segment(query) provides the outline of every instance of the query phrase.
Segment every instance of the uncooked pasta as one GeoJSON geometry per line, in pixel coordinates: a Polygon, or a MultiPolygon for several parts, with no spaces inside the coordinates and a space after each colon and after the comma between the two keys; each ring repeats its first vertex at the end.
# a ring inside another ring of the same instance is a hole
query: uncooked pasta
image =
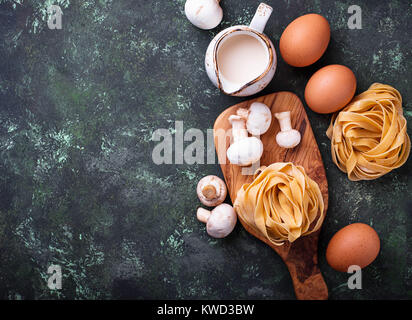
{"type": "Polygon", "coordinates": [[[244,184],[238,192],[234,207],[240,219],[258,233],[265,237],[272,243],[279,246],[283,244],[287,241],[292,242],[302,236],[307,235],[318,230],[323,222],[324,216],[324,204],[322,195],[319,187],[317,183],[308,177],[303,167],[295,165],[291,163],[274,163],[257,171],[253,182],[244,184]]]}
{"type": "Polygon", "coordinates": [[[375,179],[403,165],[409,156],[411,144],[407,131],[407,122],[403,114],[401,95],[396,89],[388,85],[377,83],[373,83],[368,90],[357,96],[341,111],[333,116],[327,134],[331,141],[332,160],[343,172],[347,173],[349,179],[354,181],[375,179]]]}

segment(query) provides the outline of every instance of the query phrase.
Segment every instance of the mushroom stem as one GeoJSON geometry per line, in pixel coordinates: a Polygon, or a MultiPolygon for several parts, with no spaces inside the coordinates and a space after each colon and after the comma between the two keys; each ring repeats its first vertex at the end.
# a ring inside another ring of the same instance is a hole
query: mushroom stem
{"type": "Polygon", "coordinates": [[[242,117],[238,115],[232,115],[228,118],[232,126],[233,143],[235,143],[244,139],[248,137],[248,134],[246,128],[246,123],[243,117],[242,117]]]}
{"type": "Polygon", "coordinates": [[[212,185],[210,184],[203,187],[202,192],[202,193],[206,199],[210,200],[216,198],[217,192],[216,188],[212,185]]]}
{"type": "Polygon", "coordinates": [[[285,112],[275,113],[275,117],[278,119],[280,126],[281,130],[276,136],[276,141],[278,145],[284,148],[294,148],[300,143],[301,139],[301,135],[299,131],[292,129],[290,115],[290,110],[285,112]]]}
{"type": "Polygon", "coordinates": [[[245,108],[239,108],[236,113],[236,114],[242,118],[246,121],[247,121],[249,114],[249,110],[245,108]]]}
{"type": "Polygon", "coordinates": [[[201,222],[202,222],[206,224],[211,214],[211,211],[207,210],[203,208],[199,207],[197,210],[197,219],[201,222]]]}
{"type": "Polygon", "coordinates": [[[281,131],[288,131],[292,130],[290,115],[290,111],[284,111],[286,112],[275,113],[275,117],[278,119],[280,126],[281,131]]]}

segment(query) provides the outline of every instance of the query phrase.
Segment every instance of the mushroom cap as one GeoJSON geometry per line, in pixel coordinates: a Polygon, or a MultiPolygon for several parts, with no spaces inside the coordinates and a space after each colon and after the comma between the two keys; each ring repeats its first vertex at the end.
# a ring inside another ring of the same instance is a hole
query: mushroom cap
{"type": "Polygon", "coordinates": [[[258,161],[261,157],[263,153],[263,145],[260,139],[253,137],[249,137],[244,139],[243,139],[234,143],[228,148],[227,153],[227,157],[232,165],[233,164],[243,166],[247,166],[258,161]]]}
{"type": "Polygon", "coordinates": [[[218,177],[213,175],[203,177],[198,183],[197,186],[197,194],[200,201],[203,204],[210,207],[216,206],[220,204],[225,200],[227,193],[227,189],[224,181],[218,177]]]}
{"type": "Polygon", "coordinates": [[[258,136],[264,134],[269,128],[271,124],[272,119],[272,115],[271,111],[264,103],[255,102],[250,105],[249,112],[246,124],[247,129],[250,134],[258,136]]]}
{"type": "Polygon", "coordinates": [[[279,132],[276,136],[276,141],[279,146],[285,148],[293,148],[297,146],[300,142],[301,140],[301,135],[299,131],[292,129],[293,130],[279,132]]]}
{"type": "Polygon", "coordinates": [[[216,207],[212,212],[207,222],[206,228],[209,235],[215,238],[223,238],[230,234],[233,230],[236,224],[237,220],[237,216],[235,211],[233,207],[227,204],[223,203],[216,207]]]}
{"type": "Polygon", "coordinates": [[[223,17],[223,11],[219,4],[218,0],[201,0],[203,1],[195,0],[187,0],[185,4],[185,12],[186,16],[191,23],[197,27],[205,30],[212,29],[219,25],[223,17]]]}

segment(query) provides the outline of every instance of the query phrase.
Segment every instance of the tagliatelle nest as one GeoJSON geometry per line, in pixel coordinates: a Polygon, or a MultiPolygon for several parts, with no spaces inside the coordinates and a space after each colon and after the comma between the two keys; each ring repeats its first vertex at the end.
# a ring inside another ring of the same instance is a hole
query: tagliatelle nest
{"type": "Polygon", "coordinates": [[[407,121],[403,115],[402,98],[399,92],[391,86],[378,83],[373,83],[368,90],[357,96],[341,111],[333,115],[331,123],[327,131],[327,135],[331,140],[331,149],[333,162],[343,171],[347,173],[349,179],[354,181],[375,179],[403,165],[409,156],[411,145],[410,139],[407,133],[407,121]]]}
{"type": "Polygon", "coordinates": [[[272,243],[280,246],[286,241],[292,242],[302,236],[307,235],[318,230],[324,219],[324,201],[318,184],[307,176],[303,167],[295,165],[291,163],[274,163],[267,167],[260,169],[256,172],[254,181],[249,184],[244,184],[238,192],[234,207],[240,219],[257,232],[268,239],[272,243]]]}

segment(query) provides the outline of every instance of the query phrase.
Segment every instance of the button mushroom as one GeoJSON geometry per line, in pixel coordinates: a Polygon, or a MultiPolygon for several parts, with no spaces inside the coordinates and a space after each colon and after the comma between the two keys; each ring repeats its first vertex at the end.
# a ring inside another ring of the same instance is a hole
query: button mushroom
{"type": "Polygon", "coordinates": [[[197,213],[197,219],[202,222],[206,224],[206,228],[207,232],[211,237],[218,238],[223,238],[230,234],[233,230],[236,224],[237,220],[237,216],[235,212],[233,207],[227,204],[223,203],[218,206],[211,211],[207,210],[203,208],[198,208],[197,213]]]}
{"type": "Polygon", "coordinates": [[[207,30],[215,28],[221,21],[223,16],[223,11],[219,4],[220,0],[187,0],[185,4],[185,13],[190,22],[198,28],[207,30]]]}
{"type": "Polygon", "coordinates": [[[227,151],[227,156],[230,162],[230,163],[241,166],[248,166],[258,161],[261,157],[263,153],[263,145],[260,139],[253,137],[249,137],[246,129],[245,120],[242,116],[236,115],[231,115],[229,118],[232,128],[233,142],[227,151]]]}
{"type": "Polygon", "coordinates": [[[197,193],[198,197],[202,204],[207,206],[212,207],[216,206],[220,204],[225,200],[227,193],[227,189],[225,184],[223,180],[218,177],[213,175],[203,177],[198,183],[197,188],[197,193]]]}
{"type": "Polygon", "coordinates": [[[255,136],[259,136],[267,132],[270,126],[272,119],[272,115],[271,111],[265,104],[257,102],[253,102],[249,108],[250,109],[238,108],[237,114],[243,117],[245,117],[246,121],[246,126],[247,130],[250,134],[255,136]]]}
{"type": "Polygon", "coordinates": [[[294,148],[300,143],[301,139],[301,135],[299,131],[292,129],[290,115],[290,111],[284,111],[286,112],[275,113],[275,116],[279,121],[281,131],[276,135],[276,141],[278,145],[284,148],[294,148]]]}

